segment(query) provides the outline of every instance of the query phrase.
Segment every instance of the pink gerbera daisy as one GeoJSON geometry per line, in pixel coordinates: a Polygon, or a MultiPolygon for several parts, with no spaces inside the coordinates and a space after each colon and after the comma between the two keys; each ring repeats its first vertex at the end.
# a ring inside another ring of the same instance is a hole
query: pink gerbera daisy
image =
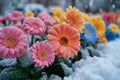
{"type": "Polygon", "coordinates": [[[43,20],[45,24],[48,29],[55,23],[55,20],[48,14],[44,12],[40,12],[42,13],[39,13],[38,17],[42,20],[43,20]]]}
{"type": "Polygon", "coordinates": [[[28,41],[26,36],[23,31],[17,28],[18,27],[11,26],[7,26],[9,27],[6,27],[1,30],[0,31],[0,56],[6,58],[10,58],[21,57],[28,47],[28,41]]]}
{"type": "Polygon", "coordinates": [[[24,18],[23,14],[19,11],[14,11],[10,13],[7,15],[7,17],[8,19],[13,22],[19,22],[24,20],[24,18]]]}
{"type": "Polygon", "coordinates": [[[49,43],[45,42],[47,43],[41,42],[36,42],[30,49],[30,50],[32,53],[31,57],[33,62],[35,62],[35,67],[39,67],[44,68],[46,65],[48,68],[49,64],[53,63],[55,56],[55,55],[54,51],[52,47],[49,43]]]}
{"type": "Polygon", "coordinates": [[[22,29],[27,33],[33,35],[40,35],[44,34],[44,33],[46,30],[45,24],[44,23],[41,19],[33,17],[28,17],[30,18],[26,18],[23,24],[24,28],[22,29]]]}

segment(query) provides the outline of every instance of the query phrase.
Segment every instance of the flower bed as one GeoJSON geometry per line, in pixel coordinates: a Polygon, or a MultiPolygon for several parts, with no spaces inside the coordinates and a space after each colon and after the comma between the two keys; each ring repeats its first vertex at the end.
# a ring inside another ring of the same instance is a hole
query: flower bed
{"type": "MultiPolygon", "coordinates": [[[[73,75],[77,73],[75,67],[80,66],[75,64],[80,62],[80,64],[86,65],[88,64],[83,64],[84,62],[83,58],[84,59],[89,62],[89,58],[91,62],[94,58],[96,60],[101,59],[102,55],[100,51],[98,50],[99,46],[99,44],[102,44],[102,47],[106,46],[107,41],[115,40],[116,39],[120,37],[119,32],[120,34],[120,30],[118,26],[120,25],[119,17],[111,15],[108,14],[110,13],[103,14],[99,14],[99,16],[93,16],[95,15],[90,16],[87,14],[80,11],[74,7],[69,6],[64,12],[61,8],[54,8],[50,11],[52,15],[48,15],[50,14],[45,12],[40,12],[36,15],[35,16],[33,12],[26,12],[24,17],[22,12],[18,11],[14,11],[8,14],[4,17],[0,17],[0,23],[2,26],[0,32],[0,65],[0,69],[1,71],[0,76],[0,80],[4,80],[8,79],[13,80],[35,80],[48,79],[53,80],[55,77],[58,80],[64,79],[67,80],[73,75]],[[71,76],[69,77],[67,79],[67,76],[71,76]],[[77,65],[75,66],[73,67],[73,65],[77,65]]],[[[84,77],[83,80],[85,80],[84,77]]],[[[81,69],[83,68],[78,68],[81,69]]]]}

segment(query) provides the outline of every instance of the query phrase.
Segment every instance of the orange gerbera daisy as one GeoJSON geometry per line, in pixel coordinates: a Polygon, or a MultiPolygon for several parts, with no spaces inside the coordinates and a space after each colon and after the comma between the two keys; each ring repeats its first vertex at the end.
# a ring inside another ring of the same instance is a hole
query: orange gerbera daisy
{"type": "Polygon", "coordinates": [[[93,26],[95,26],[98,38],[102,38],[100,37],[104,36],[106,29],[105,24],[101,17],[99,16],[95,16],[97,17],[92,17],[90,18],[90,22],[91,22],[93,26]]]}
{"type": "Polygon", "coordinates": [[[79,34],[75,28],[69,26],[71,25],[68,24],[58,24],[56,25],[48,31],[48,37],[47,35],[48,41],[52,46],[53,46],[54,50],[59,57],[67,58],[71,58],[75,56],[76,54],[77,56],[77,54],[80,49],[80,40],[79,42],[80,39],[79,34]]]}
{"type": "Polygon", "coordinates": [[[81,25],[82,27],[84,23],[84,19],[82,14],[79,10],[74,7],[69,6],[71,7],[67,8],[66,13],[66,22],[69,24],[71,24],[69,25],[78,29],[81,25]]]}

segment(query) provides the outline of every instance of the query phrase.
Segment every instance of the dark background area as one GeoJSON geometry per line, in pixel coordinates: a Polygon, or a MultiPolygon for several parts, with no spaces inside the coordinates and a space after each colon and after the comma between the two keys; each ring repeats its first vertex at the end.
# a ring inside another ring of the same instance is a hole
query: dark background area
{"type": "Polygon", "coordinates": [[[88,12],[97,13],[102,11],[109,12],[120,12],[120,0],[0,0],[0,15],[3,15],[9,12],[10,11],[14,10],[15,9],[20,10],[26,6],[26,5],[30,4],[37,3],[44,6],[46,8],[55,7],[53,6],[58,6],[64,9],[70,5],[72,5],[76,7],[82,11],[85,12],[90,13],[88,12]]]}

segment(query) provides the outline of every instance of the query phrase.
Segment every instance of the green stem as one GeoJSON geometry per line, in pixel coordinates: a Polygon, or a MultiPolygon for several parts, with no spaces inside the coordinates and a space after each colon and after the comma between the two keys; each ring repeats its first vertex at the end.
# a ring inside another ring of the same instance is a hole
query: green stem
{"type": "Polygon", "coordinates": [[[20,63],[20,62],[17,56],[16,60],[19,65],[20,63]]]}
{"type": "Polygon", "coordinates": [[[32,46],[34,42],[34,35],[32,35],[31,40],[30,46],[32,46]]]}
{"type": "Polygon", "coordinates": [[[75,0],[72,0],[72,7],[75,7],[75,0]]]}
{"type": "Polygon", "coordinates": [[[22,66],[19,60],[19,57],[16,57],[17,65],[17,67],[20,67],[18,68],[22,67],[22,66]]]}

